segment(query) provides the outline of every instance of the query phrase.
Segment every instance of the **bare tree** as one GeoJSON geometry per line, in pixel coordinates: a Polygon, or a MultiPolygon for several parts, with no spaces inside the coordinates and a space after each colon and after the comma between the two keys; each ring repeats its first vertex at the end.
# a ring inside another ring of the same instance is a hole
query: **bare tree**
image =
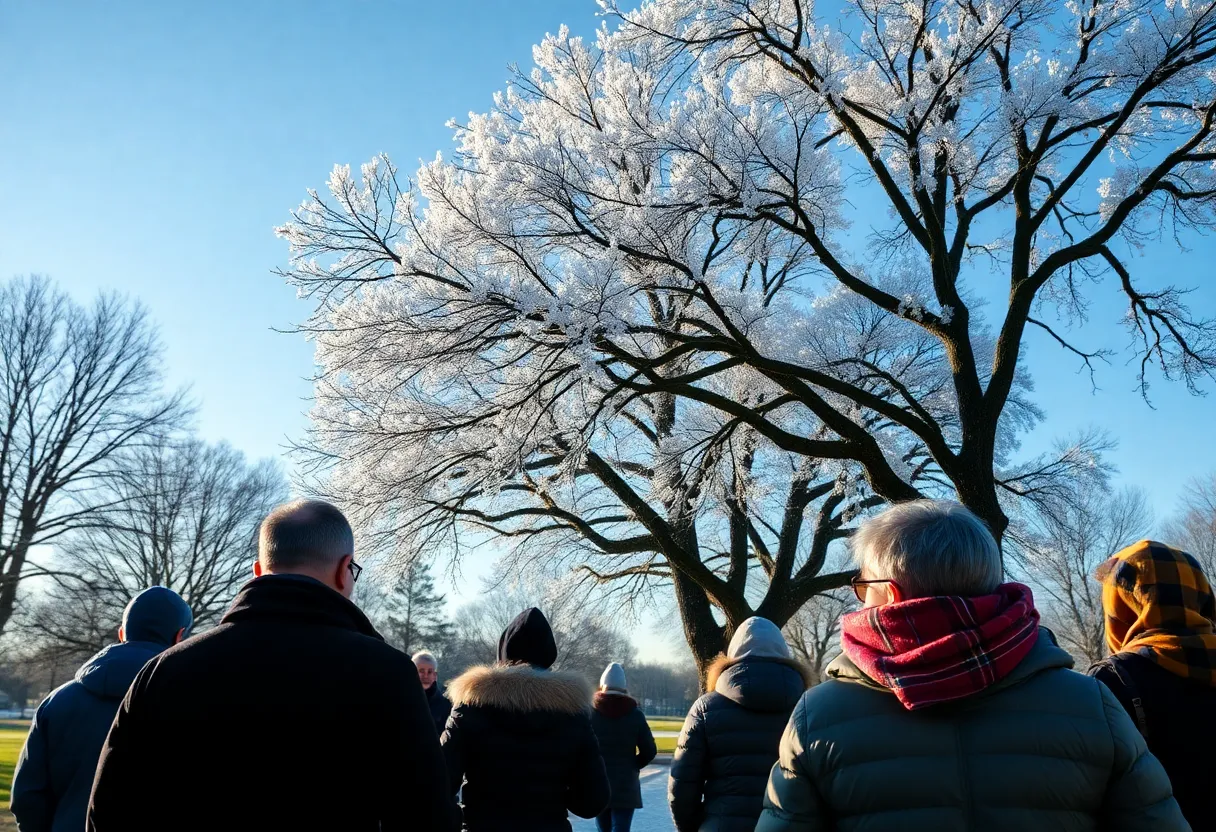
{"type": "Polygon", "coordinates": [[[815,596],[794,615],[786,625],[784,631],[790,647],[796,658],[809,668],[815,681],[825,680],[827,664],[840,652],[839,643],[842,616],[858,606],[851,589],[840,589],[815,596]]]}
{"type": "Polygon", "coordinates": [[[317,341],[319,375],[309,458],[364,521],[424,552],[459,556],[466,537],[512,540],[530,557],[566,558],[631,594],[661,584],[673,588],[689,645],[702,668],[752,612],[783,624],[806,600],[848,576],[820,574],[827,543],[848,533],[850,518],[879,502],[955,494],[1003,538],[1012,504],[1054,500],[1092,461],[1095,448],[1074,444],[1033,459],[1018,458],[1018,438],[1041,418],[1020,360],[1032,332],[1095,374],[1106,352],[1075,341],[1070,326],[1085,320],[1094,285],[1108,283],[1127,300],[1126,326],[1145,392],[1154,373],[1199,388],[1216,372],[1216,323],[1188,310],[1183,289],[1133,275],[1124,246],[1160,232],[1184,236],[1216,225],[1216,8],[1206,2],[1092,2],[1080,6],[1039,0],[854,1],[838,27],[805,0],[652,0],[633,13],[607,4],[622,24],[590,44],[564,30],[546,38],[491,111],[456,126],[457,154],[425,165],[405,184],[386,158],[334,170],[326,197],[314,192],[281,230],[293,249],[286,277],[317,304],[303,330],[317,341]]]}
{"type": "Polygon", "coordinates": [[[272,507],[286,498],[287,482],[277,464],[268,461],[250,465],[241,453],[224,444],[209,445],[197,440],[165,441],[123,453],[112,473],[92,495],[103,506],[91,514],[88,523],[60,539],[54,562],[60,577],[22,620],[22,632],[61,645],[95,649],[112,640],[124,607],[133,595],[154,584],[177,590],[193,611],[196,629],[214,624],[230,603],[237,588],[252,576],[258,525],[272,507]]]}
{"type": "Polygon", "coordinates": [[[1153,523],[1152,514],[1143,491],[1127,488],[1112,492],[1098,483],[1082,479],[1077,482],[1075,498],[1064,505],[1060,511],[1030,519],[1019,540],[1027,580],[1046,597],[1047,603],[1042,605],[1046,617],[1070,652],[1080,660],[1093,664],[1107,655],[1101,585],[1094,577],[1096,568],[1113,554],[1149,534],[1153,523]]]}
{"type": "Polygon", "coordinates": [[[1198,479],[1190,484],[1183,498],[1180,513],[1167,524],[1164,541],[1191,554],[1197,559],[1210,579],[1216,580],[1216,473],[1204,479],[1198,479]]]}
{"type": "Polygon", "coordinates": [[[0,287],[0,633],[9,624],[21,580],[48,571],[29,563],[30,548],[50,542],[90,522],[110,504],[96,497],[120,452],[147,442],[175,426],[184,414],[183,397],[162,395],[161,345],[142,307],[113,295],[102,296],[87,308],[80,306],[43,279],[14,279],[0,287]]]}

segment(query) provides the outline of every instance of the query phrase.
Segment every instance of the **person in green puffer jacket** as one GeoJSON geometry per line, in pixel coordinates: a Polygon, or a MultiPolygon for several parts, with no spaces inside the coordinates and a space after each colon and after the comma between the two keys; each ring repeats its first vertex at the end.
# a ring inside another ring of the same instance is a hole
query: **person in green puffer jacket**
{"type": "Polygon", "coordinates": [[[907,832],[1101,830],[1113,832],[1179,832],[1190,829],[1172,795],[1170,781],[1114,695],[1097,680],[1072,671],[1072,659],[1039,624],[1029,587],[1002,581],[1000,551],[983,522],[957,503],[921,500],[894,506],[861,526],[852,543],[861,571],[853,586],[865,608],[842,618],[842,654],[828,667],[829,680],[808,691],[797,705],[782,739],[779,759],[771,774],[757,832],[907,832]]]}

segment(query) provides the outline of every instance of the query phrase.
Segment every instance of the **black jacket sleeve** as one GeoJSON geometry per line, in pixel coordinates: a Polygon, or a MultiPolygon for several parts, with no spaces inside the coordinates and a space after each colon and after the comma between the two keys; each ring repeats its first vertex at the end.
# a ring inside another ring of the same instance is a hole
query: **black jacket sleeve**
{"type": "Polygon", "coordinates": [[[383,780],[383,792],[380,796],[381,806],[381,829],[385,832],[404,832],[415,829],[454,830],[460,829],[460,817],[453,793],[448,787],[448,777],[444,758],[430,706],[413,665],[407,658],[400,682],[400,716],[398,737],[391,737],[387,757],[394,762],[383,780]]]}
{"type": "Polygon", "coordinates": [[[589,718],[585,716],[577,720],[576,724],[579,735],[576,756],[567,785],[567,810],[582,818],[594,818],[607,808],[611,798],[610,786],[604,762],[589,718]]]}
{"type": "Polygon", "coordinates": [[[151,744],[154,734],[145,728],[150,700],[148,686],[158,664],[155,659],[146,664],[133,681],[117,712],[101,751],[90,797],[86,823],[87,832],[127,832],[148,827],[149,819],[141,812],[143,784],[150,782],[145,768],[157,764],[159,756],[151,744]]]}
{"type": "Polygon", "coordinates": [[[706,773],[708,750],[703,721],[704,701],[699,700],[688,714],[679,739],[670,770],[668,796],[670,808],[676,828],[680,832],[695,832],[700,827],[703,811],[702,799],[706,773]]]}
{"type": "Polygon", "coordinates": [[[639,710],[635,710],[635,718],[638,724],[638,732],[636,742],[636,747],[638,751],[636,759],[638,769],[640,770],[653,761],[657,754],[657,747],[652,733],[644,714],[639,710]]]}
{"type": "Polygon", "coordinates": [[[10,807],[22,832],[50,832],[55,814],[55,797],[51,786],[50,757],[47,746],[48,716],[47,699],[39,706],[17,763],[11,790],[10,807]]]}
{"type": "Polygon", "coordinates": [[[465,755],[469,743],[470,721],[472,717],[465,707],[457,706],[450,713],[441,738],[441,745],[445,763],[446,781],[446,792],[451,795],[458,794],[463,784],[465,772],[465,755]]]}

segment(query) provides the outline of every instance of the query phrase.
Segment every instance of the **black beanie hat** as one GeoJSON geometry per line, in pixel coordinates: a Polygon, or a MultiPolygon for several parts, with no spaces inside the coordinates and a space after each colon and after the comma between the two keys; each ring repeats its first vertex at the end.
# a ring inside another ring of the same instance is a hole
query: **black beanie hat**
{"type": "Polygon", "coordinates": [[[128,604],[123,614],[122,625],[125,640],[151,642],[163,645],[172,645],[179,631],[184,630],[183,637],[188,635],[193,623],[193,616],[187,603],[173,590],[160,586],[153,586],[137,594],[128,604]]]}
{"type": "Polygon", "coordinates": [[[498,648],[498,661],[505,663],[525,663],[541,668],[548,669],[557,659],[557,649],[552,629],[542,612],[536,608],[529,608],[514,619],[503,632],[500,638],[498,648]]]}

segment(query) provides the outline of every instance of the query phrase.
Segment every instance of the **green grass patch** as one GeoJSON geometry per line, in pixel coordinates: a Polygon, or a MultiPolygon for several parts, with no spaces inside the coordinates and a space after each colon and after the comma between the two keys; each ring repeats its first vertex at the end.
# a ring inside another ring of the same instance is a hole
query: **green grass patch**
{"type": "Polygon", "coordinates": [[[654,718],[648,718],[647,721],[652,731],[674,731],[678,732],[683,728],[684,719],[656,717],[654,718]]]}
{"type": "Polygon", "coordinates": [[[655,737],[656,748],[659,753],[674,753],[678,739],[677,737],[655,737]]]}
{"type": "Polygon", "coordinates": [[[17,760],[25,740],[29,722],[4,721],[13,723],[0,726],[0,811],[7,815],[7,808],[10,797],[12,780],[17,760]]]}

